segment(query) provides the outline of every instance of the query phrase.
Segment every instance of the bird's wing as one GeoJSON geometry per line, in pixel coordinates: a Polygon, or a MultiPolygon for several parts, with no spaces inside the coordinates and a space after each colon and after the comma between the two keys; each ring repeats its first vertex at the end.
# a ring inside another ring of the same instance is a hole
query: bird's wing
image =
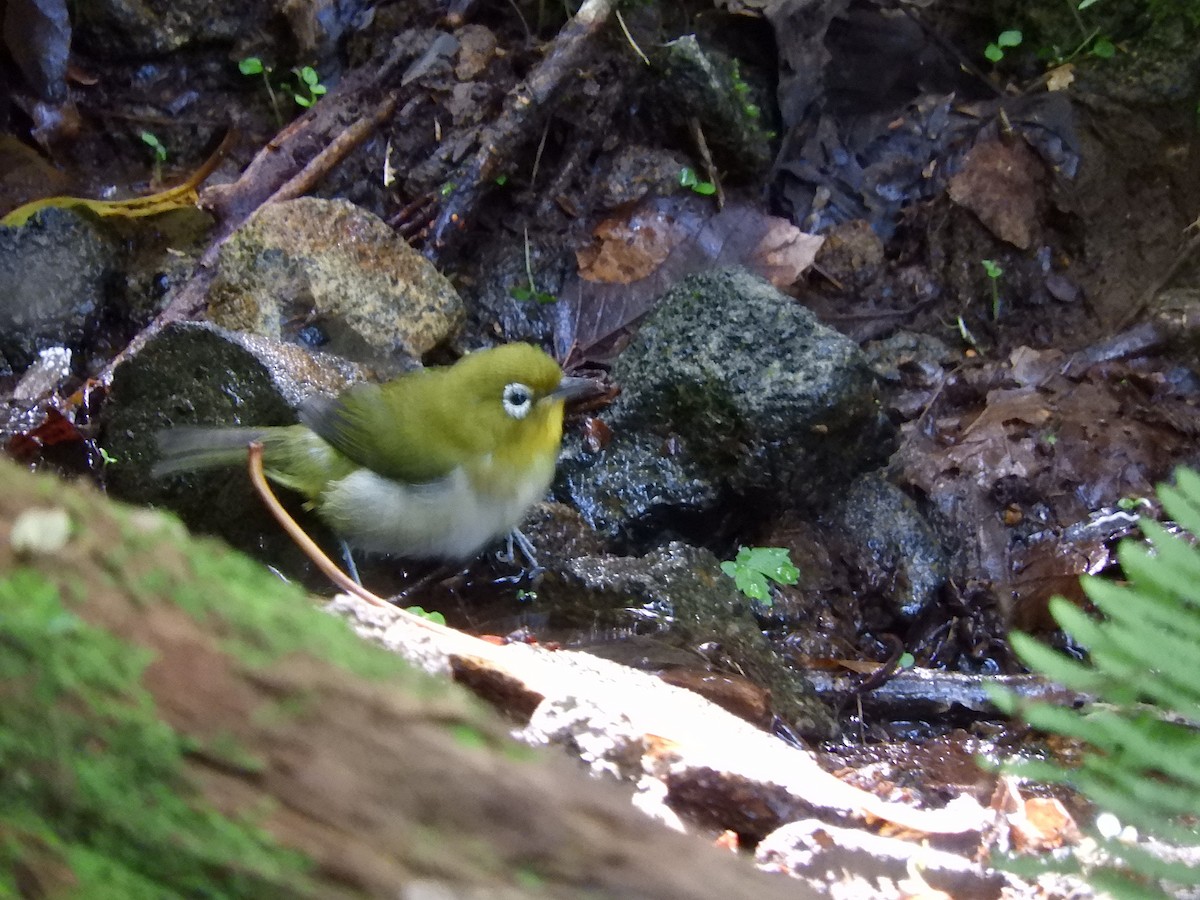
{"type": "Polygon", "coordinates": [[[432,482],[447,476],[460,466],[472,449],[464,439],[463,428],[435,385],[426,383],[421,391],[406,389],[417,384],[415,379],[409,384],[390,383],[386,389],[374,384],[356,384],[337,398],[313,398],[302,406],[299,416],[302,422],[343,455],[362,466],[395,480],[415,484],[432,482]]]}

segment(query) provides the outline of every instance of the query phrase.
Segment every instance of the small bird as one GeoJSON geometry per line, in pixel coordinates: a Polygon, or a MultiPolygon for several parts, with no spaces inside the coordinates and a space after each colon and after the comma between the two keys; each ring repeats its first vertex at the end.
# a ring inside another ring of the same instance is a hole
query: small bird
{"type": "Polygon", "coordinates": [[[316,514],[353,548],[414,558],[456,562],[474,557],[491,542],[515,530],[531,505],[544,496],[553,478],[561,443],[564,401],[590,391],[591,381],[567,376],[550,356],[532,345],[516,343],[471,353],[453,365],[410,372],[382,385],[357,384],[337,398],[314,399],[301,407],[299,425],[255,428],[178,427],[158,433],[160,459],[152,471],[156,476],[244,463],[250,441],[262,442],[265,475],[273,481],[303,495],[316,514]]]}

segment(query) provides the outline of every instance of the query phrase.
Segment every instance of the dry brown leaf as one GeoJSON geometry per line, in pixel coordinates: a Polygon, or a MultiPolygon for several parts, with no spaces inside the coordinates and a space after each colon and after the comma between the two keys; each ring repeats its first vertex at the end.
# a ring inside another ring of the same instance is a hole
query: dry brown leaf
{"type": "Polygon", "coordinates": [[[950,179],[948,194],[955,203],[973,212],[995,236],[1021,249],[1028,249],[1033,241],[1040,179],[1044,172],[1043,164],[1024,142],[1005,143],[999,140],[987,140],[976,145],[970,152],[962,169],[950,179]]]}

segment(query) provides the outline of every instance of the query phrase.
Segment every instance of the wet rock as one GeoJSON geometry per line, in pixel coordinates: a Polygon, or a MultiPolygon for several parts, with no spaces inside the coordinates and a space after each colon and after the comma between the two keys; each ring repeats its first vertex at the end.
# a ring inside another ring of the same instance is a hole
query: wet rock
{"type": "Polygon", "coordinates": [[[836,225],[827,232],[826,238],[817,255],[816,262],[821,271],[848,289],[861,289],[876,279],[882,270],[885,259],[883,243],[867,221],[856,219],[836,225]]]}
{"type": "Polygon", "coordinates": [[[449,337],[463,319],[463,303],[448,281],[379,218],[345,201],[302,198],[265,206],[223,245],[210,295],[210,318],[220,326],[280,340],[305,343],[345,358],[380,364],[399,355],[416,360],[449,337]]]}
{"type": "Polygon", "coordinates": [[[661,114],[677,127],[686,128],[688,120],[694,118],[703,123],[704,135],[718,168],[748,177],[759,175],[772,163],[771,144],[759,104],[753,101],[754,88],[744,80],[735,61],[712,49],[701,46],[695,35],[685,35],[665,45],[660,54],[664,73],[656,78],[654,95],[661,114]]]}
{"type": "Polygon", "coordinates": [[[107,301],[119,262],[119,249],[104,227],[68,209],[45,209],[20,228],[0,227],[0,352],[16,370],[22,370],[32,362],[40,350],[62,345],[79,352],[107,301]]]}
{"type": "Polygon", "coordinates": [[[913,619],[931,605],[947,579],[949,564],[946,551],[913,500],[879,474],[871,473],[860,478],[851,485],[831,517],[840,538],[845,540],[862,582],[860,593],[879,596],[898,617],[913,619]]]}
{"type": "Polygon", "coordinates": [[[623,144],[615,152],[608,164],[608,170],[597,186],[597,201],[600,206],[611,209],[637,202],[650,194],[666,196],[680,190],[680,174],[684,167],[691,165],[690,161],[681,155],[662,149],[639,144],[623,144]]]}
{"type": "Polygon", "coordinates": [[[538,591],[538,604],[548,611],[552,626],[622,629],[653,633],[656,643],[690,651],[695,662],[706,659],[717,671],[738,672],[771,692],[773,710],[798,732],[812,736],[832,734],[832,722],[826,709],[813,699],[806,683],[772,650],[751,609],[751,601],[740,595],[712,552],[674,542],[641,558],[598,555],[559,558],[545,574],[538,591]]]}
{"type": "Polygon", "coordinates": [[[204,0],[187,0],[166,4],[150,4],[129,0],[84,0],[75,6],[73,16],[79,43],[91,53],[110,58],[126,58],[131,55],[161,55],[189,44],[201,42],[229,42],[249,32],[263,16],[257,5],[228,0],[211,3],[204,0]]]}
{"type": "Polygon", "coordinates": [[[573,248],[564,241],[531,238],[529,245],[529,269],[526,268],[526,248],[522,240],[491,243],[471,258],[464,261],[463,295],[467,302],[468,318],[460,340],[471,347],[492,343],[501,339],[506,342],[522,341],[547,345],[553,336],[555,318],[558,313],[555,303],[545,303],[532,299],[520,299],[513,294],[514,289],[528,288],[531,270],[537,292],[560,298],[567,279],[577,268],[573,248]]]}
{"type": "MultiPolygon", "coordinates": [[[[295,406],[315,392],[335,394],[363,376],[363,371],[342,361],[310,354],[295,346],[231,333],[210,325],[191,323],[171,325],[115,371],[98,441],[116,463],[106,467],[104,475],[110,492],[124,500],[173,508],[193,529],[222,536],[235,546],[259,556],[291,573],[305,569],[300,556],[264,509],[242,468],[159,478],[151,476],[150,469],[157,457],[155,434],[161,429],[181,425],[287,425],[296,423],[295,406]]],[[[316,522],[294,509],[305,525],[322,534],[316,522]]]]}
{"type": "Polygon", "coordinates": [[[573,444],[564,457],[556,490],[602,533],[622,544],[650,544],[674,533],[708,545],[730,535],[740,522],[758,521],[781,507],[825,507],[857,473],[881,463],[890,451],[891,427],[879,417],[872,374],[854,342],[819,324],[810,313],[760,279],[742,270],[724,270],[686,278],[667,294],[614,365],[613,375],[623,392],[604,417],[614,436],[605,450],[595,453],[573,444]]]}

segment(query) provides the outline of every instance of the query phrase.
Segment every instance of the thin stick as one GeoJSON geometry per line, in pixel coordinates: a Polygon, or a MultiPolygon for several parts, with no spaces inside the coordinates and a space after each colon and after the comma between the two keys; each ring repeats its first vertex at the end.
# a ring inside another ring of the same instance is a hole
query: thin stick
{"type": "Polygon", "coordinates": [[[646,65],[650,66],[651,62],[635,41],[626,25],[622,15],[620,9],[614,9],[615,15],[621,29],[627,41],[635,52],[646,65]]]}
{"type": "Polygon", "coordinates": [[[374,605],[391,608],[391,605],[352,580],[334,563],[294,520],[275,496],[265,477],[262,461],[263,444],[255,440],[248,445],[248,467],[251,480],[257,493],[278,523],[297,545],[337,587],[374,605]]]}

